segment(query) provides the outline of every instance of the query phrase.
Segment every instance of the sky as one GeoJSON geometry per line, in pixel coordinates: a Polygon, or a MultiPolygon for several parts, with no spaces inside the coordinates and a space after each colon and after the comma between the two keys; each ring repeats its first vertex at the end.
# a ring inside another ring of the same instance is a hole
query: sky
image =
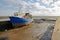
{"type": "Polygon", "coordinates": [[[13,16],[15,12],[18,12],[19,10],[23,12],[30,12],[32,15],[37,16],[60,16],[60,0],[0,0],[0,16],[13,16]]]}

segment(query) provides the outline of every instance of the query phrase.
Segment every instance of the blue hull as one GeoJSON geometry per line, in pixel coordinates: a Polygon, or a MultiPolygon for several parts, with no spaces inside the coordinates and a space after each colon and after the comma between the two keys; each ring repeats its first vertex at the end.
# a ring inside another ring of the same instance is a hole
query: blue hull
{"type": "Polygon", "coordinates": [[[30,21],[32,20],[23,18],[15,17],[8,17],[10,18],[10,22],[13,24],[24,24],[28,22],[32,22],[30,21]]]}

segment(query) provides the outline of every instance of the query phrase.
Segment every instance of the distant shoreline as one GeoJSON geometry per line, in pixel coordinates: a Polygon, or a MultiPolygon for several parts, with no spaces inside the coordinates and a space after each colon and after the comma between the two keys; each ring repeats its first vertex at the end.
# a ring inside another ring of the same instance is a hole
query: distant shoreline
{"type": "MultiPolygon", "coordinates": [[[[33,16],[33,18],[49,18],[60,19],[60,16],[33,16]]],[[[5,19],[9,18],[9,16],[0,16],[0,19],[5,19]]]]}

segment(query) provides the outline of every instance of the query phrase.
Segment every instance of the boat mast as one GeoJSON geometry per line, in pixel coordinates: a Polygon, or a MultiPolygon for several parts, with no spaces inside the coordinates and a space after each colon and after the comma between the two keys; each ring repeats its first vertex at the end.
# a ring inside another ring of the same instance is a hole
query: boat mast
{"type": "Polygon", "coordinates": [[[21,12],[22,7],[20,5],[18,12],[16,12],[15,11],[14,16],[18,16],[22,13],[21,12]]]}

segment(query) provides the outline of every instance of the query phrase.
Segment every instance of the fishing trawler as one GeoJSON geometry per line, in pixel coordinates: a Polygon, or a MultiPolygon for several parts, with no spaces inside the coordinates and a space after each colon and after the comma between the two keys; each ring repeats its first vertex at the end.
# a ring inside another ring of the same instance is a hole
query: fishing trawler
{"type": "Polygon", "coordinates": [[[10,18],[10,21],[14,27],[17,27],[27,25],[33,21],[31,18],[26,19],[28,18],[24,18],[22,17],[24,14],[23,15],[19,13],[15,14],[15,16],[8,17],[10,18]]]}
{"type": "Polygon", "coordinates": [[[0,31],[5,31],[5,29],[11,30],[9,29],[13,28],[20,27],[27,25],[28,25],[34,20],[30,18],[29,19],[23,18],[23,14],[24,15],[26,14],[20,11],[22,9],[19,9],[19,11],[14,13],[14,16],[9,16],[5,17],[4,15],[4,17],[0,17],[0,31]]]}

